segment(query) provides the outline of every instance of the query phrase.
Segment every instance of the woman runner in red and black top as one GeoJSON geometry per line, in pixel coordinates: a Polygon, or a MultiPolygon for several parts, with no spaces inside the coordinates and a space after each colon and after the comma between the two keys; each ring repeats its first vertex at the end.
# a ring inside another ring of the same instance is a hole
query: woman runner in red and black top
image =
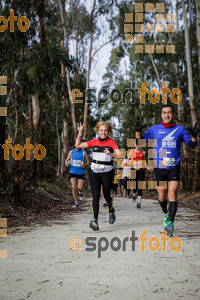
{"type": "Polygon", "coordinates": [[[89,170],[89,176],[92,193],[93,199],[92,205],[93,219],[90,223],[90,226],[94,231],[99,230],[98,222],[99,204],[100,197],[101,185],[103,186],[103,193],[106,201],[108,205],[109,215],[109,223],[112,224],[114,223],[116,218],[115,214],[115,210],[113,206],[113,201],[110,195],[110,191],[112,188],[114,176],[113,159],[120,155],[119,149],[116,143],[110,138],[109,138],[108,134],[112,135],[112,128],[110,122],[101,121],[96,124],[95,130],[99,134],[99,138],[91,140],[87,142],[81,142],[82,132],[83,132],[84,124],[79,126],[78,129],[79,134],[76,140],[76,147],[81,148],[92,148],[93,152],[92,162],[91,166],[89,170]],[[112,153],[115,152],[116,154],[112,153]]]}

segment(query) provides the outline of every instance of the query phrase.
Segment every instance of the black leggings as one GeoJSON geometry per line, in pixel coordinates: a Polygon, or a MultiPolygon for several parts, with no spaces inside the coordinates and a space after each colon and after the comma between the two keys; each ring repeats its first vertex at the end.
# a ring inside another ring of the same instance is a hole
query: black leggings
{"type": "Polygon", "coordinates": [[[113,184],[112,190],[114,194],[115,193],[116,196],[117,194],[117,192],[118,184],[113,184]]]}
{"type": "Polygon", "coordinates": [[[138,196],[142,196],[142,189],[138,189],[138,181],[143,181],[145,176],[145,170],[143,169],[139,169],[141,170],[136,170],[136,178],[132,181],[136,181],[136,189],[133,190],[133,191],[135,194],[138,190],[138,196]]]}
{"type": "Polygon", "coordinates": [[[93,199],[92,205],[93,211],[93,218],[97,220],[98,220],[99,206],[100,195],[101,187],[102,184],[103,188],[103,193],[108,206],[109,212],[111,212],[113,203],[112,199],[110,195],[110,192],[113,186],[114,174],[114,170],[108,171],[110,172],[98,173],[94,173],[90,167],[89,172],[89,176],[91,188],[93,199]]]}

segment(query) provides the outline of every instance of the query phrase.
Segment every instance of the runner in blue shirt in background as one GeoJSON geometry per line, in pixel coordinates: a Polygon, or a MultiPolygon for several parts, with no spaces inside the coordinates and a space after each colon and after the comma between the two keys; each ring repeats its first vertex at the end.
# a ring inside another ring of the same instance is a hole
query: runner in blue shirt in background
{"type": "Polygon", "coordinates": [[[141,136],[141,130],[147,125],[142,125],[142,120],[138,120],[135,124],[136,134],[136,138],[144,138],[148,143],[148,139],[154,139],[155,141],[153,147],[156,150],[153,158],[155,167],[154,170],[154,175],[157,182],[157,187],[159,202],[163,212],[163,224],[164,228],[170,236],[173,236],[174,226],[174,221],[177,209],[177,196],[178,184],[180,180],[180,160],[181,156],[180,151],[181,141],[191,148],[195,148],[197,144],[197,136],[199,132],[197,125],[198,121],[191,130],[191,137],[183,126],[174,123],[173,119],[175,115],[174,109],[172,105],[164,105],[161,110],[161,116],[162,120],[161,124],[155,125],[151,127],[141,136]],[[168,183],[168,193],[169,207],[167,210],[167,189],[160,183],[159,185],[160,180],[168,183]]]}
{"type": "Polygon", "coordinates": [[[78,196],[80,200],[84,199],[82,193],[83,189],[85,172],[85,167],[89,164],[89,160],[86,152],[82,149],[75,147],[75,149],[74,149],[69,152],[66,160],[65,163],[67,167],[70,167],[69,174],[69,178],[71,182],[72,188],[72,193],[74,198],[75,204],[71,207],[75,208],[78,208],[78,196]],[[79,191],[79,195],[78,195],[78,191],[79,191]]]}

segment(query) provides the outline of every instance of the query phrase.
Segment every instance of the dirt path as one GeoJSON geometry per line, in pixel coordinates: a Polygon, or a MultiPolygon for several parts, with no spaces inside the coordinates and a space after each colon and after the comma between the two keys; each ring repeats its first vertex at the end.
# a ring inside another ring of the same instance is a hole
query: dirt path
{"type": "MultiPolygon", "coordinates": [[[[157,252],[152,252],[148,247],[149,239],[153,236],[160,238],[162,234],[162,216],[160,208],[155,200],[143,200],[142,209],[137,209],[130,199],[115,198],[115,202],[117,221],[112,225],[108,224],[108,214],[107,209],[103,208],[101,202],[99,220],[100,232],[93,232],[88,226],[91,219],[91,209],[74,216],[58,224],[49,223],[48,226],[38,226],[29,232],[9,234],[7,238],[0,238],[0,249],[7,249],[8,253],[7,259],[0,259],[0,299],[45,299],[140,299],[200,299],[200,219],[198,213],[189,209],[179,208],[175,225],[175,234],[182,240],[182,248],[177,252],[173,252],[170,247],[170,241],[167,242],[167,251],[162,253],[162,242],[157,252]],[[148,230],[148,239],[145,243],[145,252],[140,251],[140,241],[135,241],[135,251],[133,251],[134,242],[129,240],[135,230],[135,236],[139,237],[144,230],[148,230]],[[74,237],[79,237],[83,242],[83,246],[75,246],[78,248],[82,247],[84,251],[73,251],[69,249],[69,241],[74,237]],[[96,247],[96,251],[86,251],[86,247],[92,249],[86,243],[86,237],[93,237],[96,247]],[[107,251],[101,251],[100,245],[104,249],[107,242],[108,247],[107,251]],[[128,242],[122,241],[128,236],[128,242]],[[118,245],[119,251],[112,251],[116,250],[118,245]]],[[[177,246],[176,242],[172,245],[177,246]]]]}

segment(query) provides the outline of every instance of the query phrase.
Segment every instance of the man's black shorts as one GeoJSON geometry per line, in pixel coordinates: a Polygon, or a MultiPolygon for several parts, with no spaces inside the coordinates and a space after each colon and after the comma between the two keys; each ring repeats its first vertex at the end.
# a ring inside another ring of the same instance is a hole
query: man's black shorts
{"type": "Polygon", "coordinates": [[[163,169],[155,168],[154,171],[155,180],[157,181],[157,186],[159,186],[159,181],[168,181],[166,182],[173,181],[180,181],[180,161],[177,165],[170,169],[163,169]]]}
{"type": "Polygon", "coordinates": [[[69,174],[69,179],[75,177],[78,179],[80,179],[84,180],[84,178],[85,174],[79,175],[74,174],[70,173],[69,174]]]}

